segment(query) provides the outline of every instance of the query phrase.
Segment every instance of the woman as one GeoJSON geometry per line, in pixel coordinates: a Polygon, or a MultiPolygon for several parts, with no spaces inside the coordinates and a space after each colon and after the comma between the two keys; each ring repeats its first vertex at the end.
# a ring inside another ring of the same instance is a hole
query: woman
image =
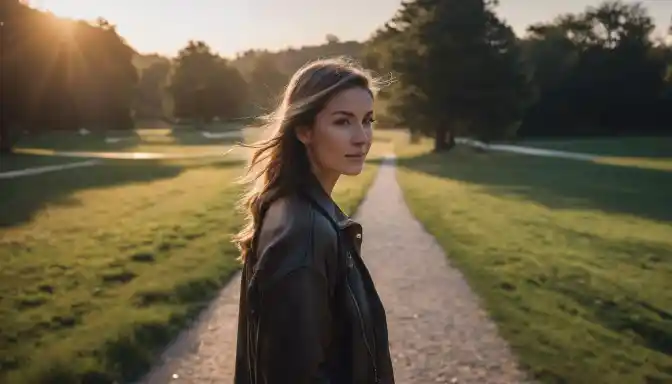
{"type": "Polygon", "coordinates": [[[385,312],[374,285],[361,257],[362,228],[339,209],[330,196],[340,175],[356,175],[361,172],[372,141],[374,86],[372,78],[363,70],[343,59],[315,61],[299,70],[290,80],[279,107],[271,116],[272,137],[256,144],[247,176],[252,186],[242,203],[248,215],[247,224],[236,238],[244,263],[241,285],[235,383],[278,384],[327,383],[332,384],[394,383],[388,340],[385,312]]]}

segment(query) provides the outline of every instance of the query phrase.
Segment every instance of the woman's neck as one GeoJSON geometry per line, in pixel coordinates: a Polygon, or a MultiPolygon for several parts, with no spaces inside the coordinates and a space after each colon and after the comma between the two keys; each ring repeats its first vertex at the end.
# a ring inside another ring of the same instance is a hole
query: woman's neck
{"type": "Polygon", "coordinates": [[[327,172],[323,171],[316,167],[311,167],[311,170],[314,175],[325,192],[330,196],[331,196],[334,188],[340,176],[341,175],[331,172],[327,172]]]}

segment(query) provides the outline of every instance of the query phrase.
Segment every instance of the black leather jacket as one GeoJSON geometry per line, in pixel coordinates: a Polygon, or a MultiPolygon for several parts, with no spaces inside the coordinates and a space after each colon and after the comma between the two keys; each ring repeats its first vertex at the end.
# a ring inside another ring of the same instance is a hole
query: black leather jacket
{"type": "Polygon", "coordinates": [[[385,312],[371,277],[360,256],[362,237],[362,227],[342,213],[314,179],[300,192],[273,201],[266,210],[251,256],[244,264],[241,287],[235,379],[235,384],[368,384],[372,383],[393,384],[394,380],[390,356],[385,312]]]}

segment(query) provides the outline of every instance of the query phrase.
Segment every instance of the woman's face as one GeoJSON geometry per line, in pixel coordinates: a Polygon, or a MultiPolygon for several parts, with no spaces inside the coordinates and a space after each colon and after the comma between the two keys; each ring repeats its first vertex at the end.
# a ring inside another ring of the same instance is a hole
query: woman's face
{"type": "Polygon", "coordinates": [[[362,171],[365,160],[372,143],[373,99],[369,91],[359,87],[345,90],[333,97],[327,104],[324,109],[317,114],[313,128],[299,131],[299,139],[306,145],[313,168],[318,173],[318,177],[332,179],[334,184],[339,175],[358,175],[362,171]]]}

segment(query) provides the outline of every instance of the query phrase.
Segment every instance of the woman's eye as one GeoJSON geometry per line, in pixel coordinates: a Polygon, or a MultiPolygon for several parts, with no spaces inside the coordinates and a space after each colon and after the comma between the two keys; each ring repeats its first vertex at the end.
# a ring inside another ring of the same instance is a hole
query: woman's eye
{"type": "Polygon", "coordinates": [[[371,118],[364,120],[364,124],[367,125],[372,125],[375,121],[375,119],[371,118]]]}
{"type": "Polygon", "coordinates": [[[347,119],[339,119],[335,121],[335,124],[338,125],[345,125],[349,124],[349,120],[347,119]]]}

